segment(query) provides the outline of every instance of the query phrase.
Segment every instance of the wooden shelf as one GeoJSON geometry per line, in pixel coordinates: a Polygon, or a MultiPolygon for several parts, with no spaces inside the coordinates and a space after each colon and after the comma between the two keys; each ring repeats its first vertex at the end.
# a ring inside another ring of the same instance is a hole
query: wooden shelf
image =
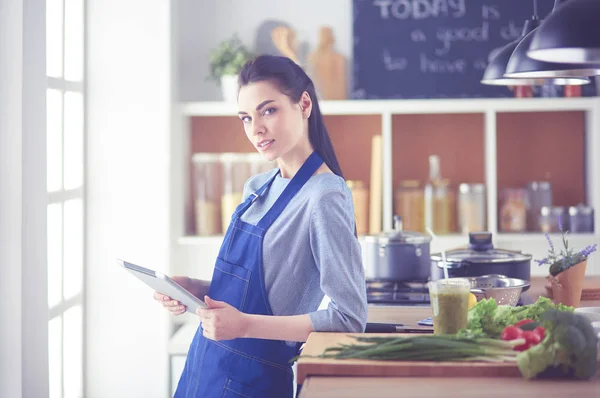
{"type": "MultiPolygon", "coordinates": [[[[428,156],[434,154],[440,156],[442,176],[451,180],[454,187],[461,183],[484,183],[486,187],[488,229],[497,236],[498,198],[505,187],[524,187],[530,181],[549,180],[553,186],[553,203],[559,207],[584,203],[596,208],[595,225],[599,225],[600,193],[600,160],[593,155],[600,149],[600,99],[593,97],[581,98],[476,99],[428,100],[375,100],[320,101],[324,119],[346,179],[360,179],[370,185],[371,153],[371,138],[381,133],[383,142],[383,228],[391,229],[394,210],[394,195],[401,180],[412,179],[426,181],[428,174],[428,156]]],[[[196,152],[254,152],[236,115],[237,105],[219,102],[183,103],[180,108],[184,124],[184,149],[178,156],[189,156],[196,152]]],[[[176,194],[174,200],[184,217],[173,227],[181,235],[193,233],[187,226],[191,222],[190,191],[176,194]]],[[[529,234],[510,235],[506,239],[528,239],[529,234]]],[[[191,167],[191,160],[185,159],[186,167],[191,167]]],[[[190,169],[186,169],[185,177],[190,178],[190,169]]],[[[448,238],[457,242],[459,235],[448,238]]]]}

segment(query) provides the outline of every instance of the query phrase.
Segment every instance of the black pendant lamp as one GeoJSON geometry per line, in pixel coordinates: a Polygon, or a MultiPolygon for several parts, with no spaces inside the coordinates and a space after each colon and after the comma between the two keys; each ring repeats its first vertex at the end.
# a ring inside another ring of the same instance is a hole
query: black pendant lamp
{"type": "Polygon", "coordinates": [[[600,64],[600,0],[571,0],[555,9],[552,13],[536,32],[529,48],[528,56],[537,60],[549,62],[567,62],[581,64],[600,64]]]}
{"type": "MultiPolygon", "coordinates": [[[[566,79],[562,84],[573,85],[580,85],[589,83],[587,76],[600,75],[600,66],[596,65],[590,65],[584,68],[580,64],[562,63],[553,63],[536,60],[531,58],[527,55],[532,41],[537,31],[541,27],[537,27],[527,34],[516,47],[508,62],[505,77],[514,78],[557,78],[566,79]]],[[[537,0],[534,0],[534,18],[537,18],[537,0]]],[[[560,7],[561,0],[556,0],[553,12],[560,7]]]]}
{"type": "Polygon", "coordinates": [[[505,75],[508,62],[512,54],[519,43],[525,36],[539,26],[539,21],[536,17],[526,21],[523,30],[522,35],[517,39],[502,47],[492,59],[486,68],[483,76],[481,80],[482,84],[490,85],[509,86],[540,86],[549,83],[557,85],[566,84],[565,79],[524,78],[510,78],[503,76],[505,75]]]}

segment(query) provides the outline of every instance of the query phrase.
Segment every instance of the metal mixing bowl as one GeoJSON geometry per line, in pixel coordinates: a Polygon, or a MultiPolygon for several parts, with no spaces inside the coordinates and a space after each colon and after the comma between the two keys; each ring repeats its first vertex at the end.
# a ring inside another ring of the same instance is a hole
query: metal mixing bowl
{"type": "Polygon", "coordinates": [[[476,296],[478,301],[484,298],[494,298],[499,305],[505,305],[516,306],[518,302],[523,289],[529,286],[531,282],[514,278],[509,278],[503,275],[485,275],[483,276],[466,278],[471,284],[471,292],[476,296]]]}

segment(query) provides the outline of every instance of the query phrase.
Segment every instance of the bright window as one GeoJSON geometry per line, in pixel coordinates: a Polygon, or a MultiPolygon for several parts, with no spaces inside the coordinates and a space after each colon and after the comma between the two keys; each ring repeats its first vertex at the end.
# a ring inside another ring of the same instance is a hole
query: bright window
{"type": "Polygon", "coordinates": [[[84,282],[85,202],[84,197],[85,179],[85,97],[84,86],[85,0],[46,0],[46,11],[47,111],[47,186],[49,201],[47,208],[48,285],[49,329],[48,344],[50,398],[73,398],[82,397],[84,393],[83,348],[84,334],[83,290],[84,282]]]}

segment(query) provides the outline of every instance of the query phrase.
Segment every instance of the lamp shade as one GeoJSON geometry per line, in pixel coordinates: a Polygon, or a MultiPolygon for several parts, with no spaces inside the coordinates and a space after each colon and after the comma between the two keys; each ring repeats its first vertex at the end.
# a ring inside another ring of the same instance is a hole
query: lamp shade
{"type": "Polygon", "coordinates": [[[508,62],[505,77],[514,78],[562,78],[568,81],[564,84],[573,85],[589,84],[588,76],[600,74],[600,69],[593,65],[584,68],[579,64],[553,63],[541,61],[530,58],[527,54],[532,40],[539,27],[526,35],[517,46],[511,56],[508,62]]]}
{"type": "Polygon", "coordinates": [[[514,86],[525,85],[523,86],[542,85],[548,82],[544,79],[522,78],[509,78],[504,76],[509,59],[522,38],[536,27],[539,26],[539,20],[535,19],[527,20],[523,29],[523,34],[517,39],[502,47],[490,61],[484,72],[481,82],[482,84],[491,85],[514,86]]]}
{"type": "MultiPolygon", "coordinates": [[[[505,76],[507,65],[510,58],[522,38],[539,26],[539,19],[533,18],[526,21],[523,30],[521,37],[509,43],[500,49],[492,59],[486,68],[483,76],[481,80],[482,84],[490,85],[509,86],[540,86],[548,83],[556,85],[563,85],[570,84],[571,79],[555,78],[510,78],[505,76]]],[[[588,79],[578,79],[582,85],[586,83],[588,79]]]]}
{"type": "Polygon", "coordinates": [[[600,0],[570,0],[553,11],[534,34],[527,55],[533,59],[549,62],[566,62],[580,64],[600,64],[600,0]]]}

